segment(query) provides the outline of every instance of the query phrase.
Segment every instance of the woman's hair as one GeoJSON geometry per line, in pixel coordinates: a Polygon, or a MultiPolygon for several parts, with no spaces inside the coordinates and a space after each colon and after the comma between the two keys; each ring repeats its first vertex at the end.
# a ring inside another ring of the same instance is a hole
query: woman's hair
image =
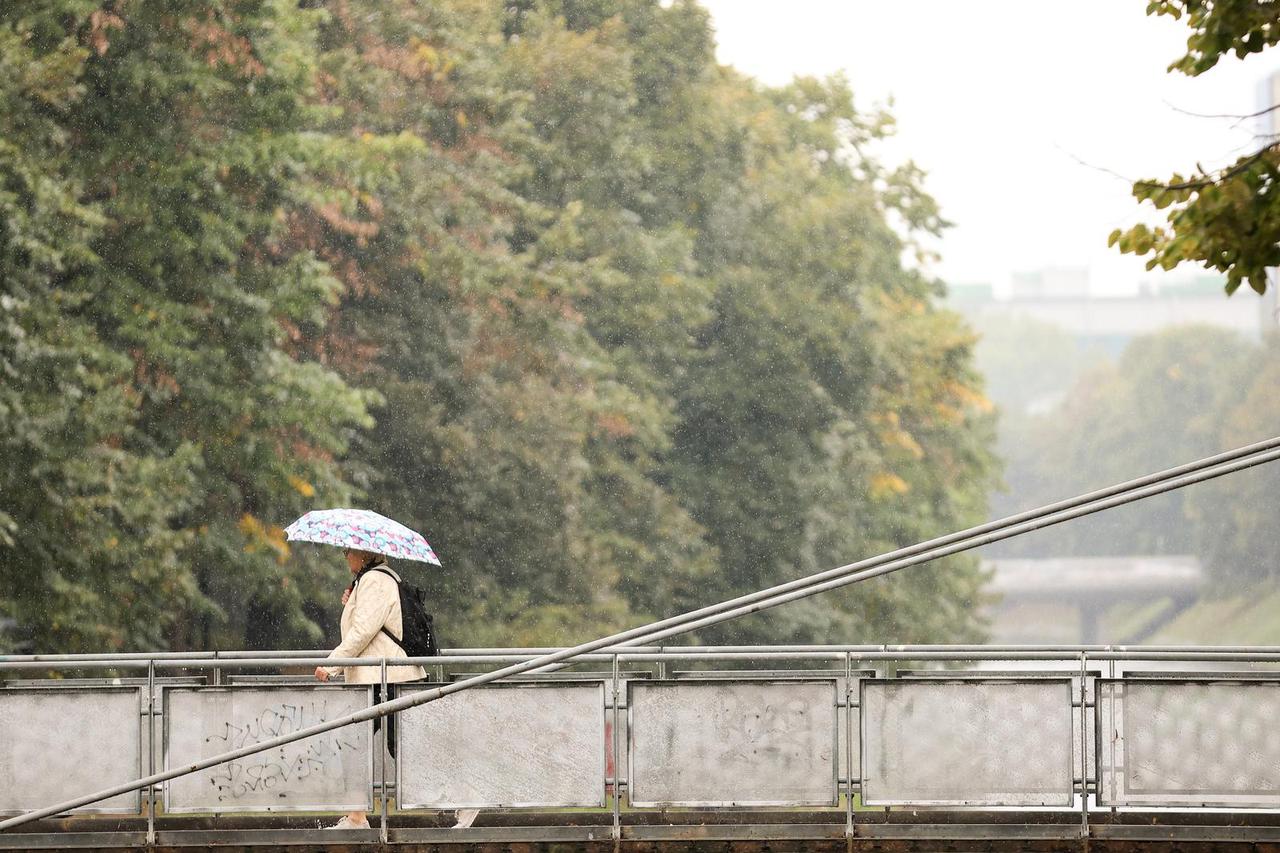
{"type": "Polygon", "coordinates": [[[371,566],[375,566],[387,561],[387,557],[371,551],[360,551],[361,560],[359,564],[367,570],[371,566]]]}
{"type": "Polygon", "coordinates": [[[386,559],[384,555],[353,548],[345,549],[346,552],[360,555],[361,559],[361,570],[347,587],[348,591],[354,589],[357,580],[359,575],[368,570],[373,566],[386,563],[386,559]]]}
{"type": "Polygon", "coordinates": [[[374,565],[386,562],[385,556],[375,552],[365,551],[353,548],[348,550],[352,553],[359,555],[361,559],[361,566],[366,569],[374,565]]]}

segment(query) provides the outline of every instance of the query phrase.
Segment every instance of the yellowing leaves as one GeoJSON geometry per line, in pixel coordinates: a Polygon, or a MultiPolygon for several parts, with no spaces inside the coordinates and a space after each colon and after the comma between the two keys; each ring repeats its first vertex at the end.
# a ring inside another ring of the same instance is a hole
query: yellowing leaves
{"type": "Polygon", "coordinates": [[[880,440],[886,447],[904,450],[914,458],[918,459],[923,457],[924,451],[911,433],[902,427],[898,413],[890,411],[872,416],[872,420],[881,427],[877,434],[880,440]]]}
{"type": "Polygon", "coordinates": [[[632,436],[635,432],[635,428],[624,414],[613,412],[596,414],[596,422],[599,429],[611,438],[623,438],[632,436]]]}
{"type": "Polygon", "coordinates": [[[413,55],[420,69],[431,74],[435,78],[443,77],[449,74],[454,68],[456,64],[455,60],[445,55],[435,47],[419,38],[415,37],[410,40],[410,45],[413,50],[413,55]]]}
{"type": "Polygon", "coordinates": [[[241,517],[238,528],[245,537],[244,552],[252,554],[264,550],[274,552],[277,564],[284,564],[291,552],[285,537],[285,532],[283,528],[267,525],[252,514],[246,513],[241,517]]]}
{"type": "Polygon", "coordinates": [[[419,61],[429,70],[433,70],[438,66],[440,59],[440,54],[433,46],[415,37],[411,40],[415,47],[415,54],[419,61]]]}
{"type": "Polygon", "coordinates": [[[910,491],[910,485],[902,478],[890,472],[877,472],[870,477],[869,484],[869,494],[873,500],[884,500],[905,494],[910,491]]]}
{"type": "Polygon", "coordinates": [[[953,381],[945,384],[945,390],[954,400],[963,406],[972,408],[984,414],[994,411],[994,404],[983,394],[976,389],[963,383],[953,381]]]}
{"type": "Polygon", "coordinates": [[[100,9],[90,13],[90,28],[86,38],[89,44],[99,56],[104,56],[110,47],[109,32],[113,29],[124,29],[125,21],[116,14],[100,9]]]}
{"type": "Polygon", "coordinates": [[[314,497],[315,493],[314,487],[308,482],[298,477],[290,475],[287,480],[295,490],[304,497],[309,498],[314,497]]]}

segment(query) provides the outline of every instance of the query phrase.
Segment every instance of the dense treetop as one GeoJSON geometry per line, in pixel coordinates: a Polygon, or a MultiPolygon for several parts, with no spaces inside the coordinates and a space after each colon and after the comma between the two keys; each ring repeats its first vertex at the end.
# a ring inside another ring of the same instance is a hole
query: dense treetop
{"type": "MultiPolygon", "coordinates": [[[[142,0],[42,0],[0,7],[0,575],[0,614],[16,618],[41,650],[318,646],[333,641],[345,568],[336,551],[285,543],[281,527],[309,508],[355,504],[383,512],[427,534],[446,566],[414,575],[431,593],[447,644],[569,642],[920,540],[980,520],[992,478],[991,415],[972,364],[972,332],[936,304],[941,287],[908,265],[917,238],[944,226],[913,165],[887,169],[874,157],[891,117],[856,109],[849,83],[837,77],[768,88],[716,64],[707,14],[693,3],[650,0],[362,0],[221,0],[194,7],[142,0]]],[[[980,575],[972,558],[951,558],[934,566],[744,620],[721,635],[748,640],[975,640],[980,575]]]]}

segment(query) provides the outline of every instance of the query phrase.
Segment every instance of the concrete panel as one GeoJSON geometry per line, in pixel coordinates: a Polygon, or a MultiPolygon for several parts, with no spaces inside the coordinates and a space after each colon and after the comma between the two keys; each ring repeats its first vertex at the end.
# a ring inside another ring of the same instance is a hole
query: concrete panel
{"type": "MultiPolygon", "coordinates": [[[[13,814],[46,806],[142,777],[141,755],[145,743],[140,737],[141,691],[135,687],[124,688],[34,689],[6,689],[0,692],[0,814],[13,814]]],[[[80,809],[76,812],[139,813],[141,805],[140,794],[135,791],[80,809]]]]}
{"type": "Polygon", "coordinates": [[[687,680],[630,684],[630,730],[631,804],[637,806],[685,805],[692,806],[834,805],[836,801],[837,731],[836,683],[835,679],[772,681],[687,680]]]}
{"type": "Polygon", "coordinates": [[[1120,806],[1203,806],[1280,808],[1280,733],[1275,722],[1280,719],[1280,683],[1273,681],[1102,680],[1098,685],[1098,723],[1100,804],[1120,806]]]}
{"type": "Polygon", "coordinates": [[[400,712],[398,726],[398,797],[400,808],[601,807],[604,803],[606,741],[605,728],[605,687],[600,683],[501,684],[467,690],[400,712]]]}
{"type": "Polygon", "coordinates": [[[862,755],[863,803],[870,805],[947,805],[1070,806],[1074,797],[1072,756],[1073,720],[1070,678],[1023,681],[940,681],[932,679],[874,680],[862,682],[862,755]]]}
{"type": "MultiPolygon", "coordinates": [[[[165,785],[165,811],[188,813],[310,810],[341,811],[370,808],[372,801],[372,723],[366,722],[326,732],[276,749],[242,758],[172,780],[165,785]]],[[[317,685],[302,687],[234,687],[174,688],[165,691],[165,738],[164,765],[166,769],[287,734],[367,708],[372,700],[370,687],[317,685]]]]}

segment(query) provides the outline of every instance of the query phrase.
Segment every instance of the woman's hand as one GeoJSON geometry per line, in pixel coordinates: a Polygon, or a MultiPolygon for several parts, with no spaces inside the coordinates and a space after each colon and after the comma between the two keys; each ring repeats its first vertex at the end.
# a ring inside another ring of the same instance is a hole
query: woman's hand
{"type": "Polygon", "coordinates": [[[322,667],[316,667],[315,672],[315,678],[322,682],[327,682],[330,676],[326,669],[322,667]]]}
{"type": "Polygon", "coordinates": [[[344,590],[341,598],[342,604],[345,606],[347,603],[351,593],[351,588],[349,587],[344,590]]]}

